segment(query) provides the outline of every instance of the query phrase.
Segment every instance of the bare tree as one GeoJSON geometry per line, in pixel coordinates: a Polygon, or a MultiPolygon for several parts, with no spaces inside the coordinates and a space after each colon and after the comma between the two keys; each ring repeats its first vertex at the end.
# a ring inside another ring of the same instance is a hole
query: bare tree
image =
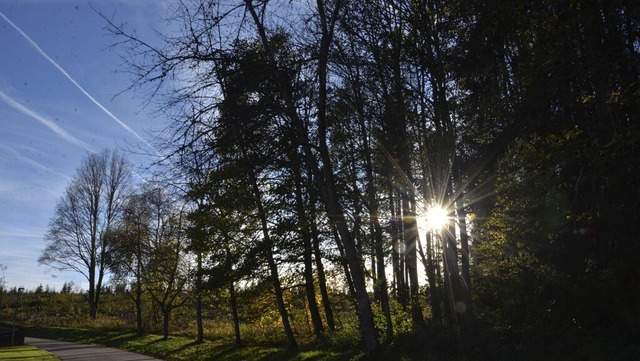
{"type": "Polygon", "coordinates": [[[2,264],[0,264],[0,272],[2,272],[2,276],[0,278],[0,293],[4,292],[5,288],[5,279],[4,272],[7,268],[7,266],[2,264]]]}
{"type": "Polygon", "coordinates": [[[87,279],[89,286],[87,297],[90,311],[90,318],[96,318],[103,281],[108,270],[109,256],[111,248],[107,234],[121,214],[124,195],[128,192],[130,181],[130,167],[125,157],[116,151],[106,149],[100,152],[87,155],[82,161],[74,176],[57,205],[45,238],[47,245],[38,260],[40,264],[46,264],[58,270],[78,272],[87,279]]]}
{"type": "Polygon", "coordinates": [[[148,226],[149,232],[149,259],[146,270],[143,274],[143,281],[146,285],[147,291],[162,313],[163,321],[163,339],[169,339],[169,327],[171,312],[189,300],[189,262],[185,256],[187,244],[186,230],[187,224],[186,213],[183,206],[178,204],[169,193],[158,187],[154,187],[146,193],[145,198],[151,213],[148,226]]]}

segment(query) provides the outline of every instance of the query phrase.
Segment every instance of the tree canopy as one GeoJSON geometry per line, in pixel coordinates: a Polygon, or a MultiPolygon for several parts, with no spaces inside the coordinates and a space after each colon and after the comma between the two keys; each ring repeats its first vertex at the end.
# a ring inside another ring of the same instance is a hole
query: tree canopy
{"type": "MultiPolygon", "coordinates": [[[[286,298],[301,284],[311,325],[318,340],[336,329],[332,303],[338,288],[349,294],[364,350],[371,353],[392,342],[410,324],[413,331],[437,326],[468,333],[477,324],[491,324],[495,332],[563,331],[591,338],[603,327],[622,338],[631,337],[640,319],[638,244],[640,169],[638,161],[640,84],[640,9],[636,3],[624,1],[414,1],[370,1],[319,0],[314,2],[254,1],[221,2],[195,0],[172,3],[169,18],[175,32],[163,34],[162,45],[155,47],[105,16],[127,68],[134,75],[132,87],[170,119],[159,140],[175,181],[181,183],[188,216],[183,231],[195,261],[195,289],[198,293],[225,288],[234,312],[236,340],[240,342],[235,290],[250,285],[269,285],[288,348],[298,347],[286,298]],[[425,226],[431,205],[446,212],[446,222],[436,230],[425,226]],[[341,287],[330,288],[328,274],[335,274],[341,287]],[[403,322],[397,323],[396,304],[401,310],[403,322]]],[[[80,192],[67,195],[70,203],[80,192]]]]}
{"type": "Polygon", "coordinates": [[[112,245],[108,236],[111,230],[120,220],[123,210],[122,205],[130,186],[130,169],[126,158],[118,152],[106,149],[98,153],[88,154],[82,161],[76,172],[57,205],[46,236],[47,245],[38,259],[39,263],[48,265],[56,269],[76,272],[81,274],[87,279],[89,286],[87,299],[89,303],[91,318],[96,317],[101,293],[105,276],[109,271],[112,253],[112,245]]]}

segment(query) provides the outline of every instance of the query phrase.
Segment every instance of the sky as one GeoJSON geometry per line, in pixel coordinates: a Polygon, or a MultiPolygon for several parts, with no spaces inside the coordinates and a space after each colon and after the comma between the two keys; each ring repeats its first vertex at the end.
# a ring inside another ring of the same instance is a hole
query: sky
{"type": "Polygon", "coordinates": [[[0,0],[0,263],[6,267],[0,271],[0,278],[4,277],[6,287],[25,287],[28,291],[42,284],[59,291],[65,282],[74,282],[79,288],[86,289],[88,284],[81,275],[70,272],[61,272],[44,265],[39,265],[37,260],[46,246],[44,238],[57,203],[83,158],[90,152],[97,152],[105,148],[122,149],[134,166],[143,165],[151,161],[144,156],[125,152],[137,147],[145,149],[151,131],[161,126],[163,119],[143,106],[144,100],[129,92],[118,95],[131,84],[131,77],[123,71],[118,50],[108,47],[114,40],[105,29],[106,23],[94,9],[114,18],[117,23],[125,22],[143,38],[154,37],[154,29],[162,31],[166,25],[162,18],[166,15],[165,2],[161,0],[96,0],[92,2],[68,0],[0,0]]]}

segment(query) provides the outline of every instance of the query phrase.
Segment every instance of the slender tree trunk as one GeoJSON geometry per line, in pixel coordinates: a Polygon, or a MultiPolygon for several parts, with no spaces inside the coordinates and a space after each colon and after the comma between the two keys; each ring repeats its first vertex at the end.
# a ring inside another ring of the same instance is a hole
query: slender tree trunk
{"type": "Polygon", "coordinates": [[[391,236],[393,247],[393,269],[396,286],[396,298],[406,311],[408,301],[406,285],[404,274],[404,256],[405,254],[404,245],[401,241],[400,236],[402,228],[402,223],[398,221],[402,218],[399,213],[399,209],[393,188],[390,186],[389,196],[391,219],[391,236]]]}
{"type": "Polygon", "coordinates": [[[196,295],[196,319],[197,333],[197,337],[196,342],[201,343],[203,342],[204,338],[203,331],[202,310],[202,297],[200,294],[196,295]]]}
{"type": "Polygon", "coordinates": [[[384,240],[379,217],[379,203],[376,195],[372,156],[373,152],[370,145],[366,122],[366,116],[363,107],[364,100],[362,100],[359,79],[354,79],[356,85],[354,90],[356,98],[356,107],[358,115],[358,121],[365,159],[365,171],[367,179],[367,202],[371,220],[370,224],[373,241],[373,259],[372,270],[377,270],[377,280],[375,277],[374,295],[380,302],[382,310],[385,316],[386,324],[385,332],[387,341],[390,341],[393,337],[393,326],[391,316],[385,263],[384,258],[384,240]]]}
{"type": "MultiPolygon", "coordinates": [[[[357,253],[353,239],[344,240],[351,236],[344,220],[337,222],[338,230],[344,245],[345,252],[351,273],[357,300],[358,312],[363,340],[368,353],[372,354],[379,348],[376,330],[374,325],[373,314],[368,294],[361,260],[357,253]]],[[[329,202],[330,206],[328,207],[329,214],[343,214],[341,207],[337,206],[337,200],[334,199],[329,202]]]]}
{"type": "Polygon", "coordinates": [[[240,329],[240,322],[237,304],[234,283],[230,281],[229,285],[230,299],[230,303],[232,311],[233,321],[234,325],[235,345],[239,347],[242,343],[240,329]]]}
{"type": "MultiPolygon", "coordinates": [[[[333,332],[335,329],[335,323],[326,283],[326,277],[322,260],[322,253],[320,247],[320,242],[319,233],[316,226],[315,219],[311,219],[311,224],[312,236],[314,255],[318,278],[319,287],[321,294],[323,307],[327,323],[327,327],[333,332]]],[[[312,200],[311,205],[311,214],[313,215],[316,213],[314,203],[312,200]]]]}
{"type": "Polygon", "coordinates": [[[285,331],[287,347],[293,350],[297,349],[297,345],[293,331],[290,324],[288,314],[284,300],[283,293],[280,282],[278,272],[277,265],[273,256],[273,252],[269,244],[266,253],[267,261],[269,266],[271,279],[274,287],[274,292],[276,297],[277,307],[280,314],[284,330],[285,331]]]}
{"type": "MultiPolygon", "coordinates": [[[[472,315],[470,266],[470,257],[469,236],[467,231],[466,214],[464,205],[463,192],[459,190],[456,201],[456,212],[460,235],[461,272],[461,283],[462,301],[464,302],[465,314],[468,317],[472,315]]],[[[460,171],[457,165],[454,174],[454,187],[457,189],[462,189],[462,183],[460,171]]]]}
{"type": "Polygon", "coordinates": [[[280,314],[286,338],[287,347],[292,350],[297,349],[297,343],[295,339],[293,331],[290,324],[288,314],[284,300],[283,293],[278,274],[278,268],[273,255],[273,245],[270,237],[267,220],[267,215],[262,203],[262,199],[260,191],[258,187],[256,176],[253,169],[248,169],[248,176],[250,177],[251,185],[255,200],[261,224],[261,228],[263,235],[263,241],[265,245],[265,254],[270,272],[270,277],[273,285],[276,298],[277,307],[280,314]]]}
{"type": "Polygon", "coordinates": [[[450,243],[447,236],[443,234],[440,234],[442,244],[443,260],[443,265],[442,269],[444,282],[444,297],[443,301],[444,311],[444,316],[443,318],[445,322],[450,324],[452,320],[454,298],[451,278],[456,275],[451,273],[451,263],[453,262],[454,258],[452,254],[450,243]]]}
{"type": "Polygon", "coordinates": [[[306,215],[303,195],[303,188],[302,171],[298,152],[292,152],[289,156],[292,166],[292,170],[295,182],[295,193],[296,211],[300,224],[300,232],[303,243],[303,255],[305,286],[306,295],[314,333],[317,338],[321,338],[324,332],[324,328],[316,300],[316,296],[313,273],[313,251],[311,229],[311,219],[314,215],[306,215]]]}
{"type": "Polygon", "coordinates": [[[356,293],[354,285],[351,274],[342,243],[340,240],[340,237],[333,223],[331,226],[338,248],[340,255],[340,262],[343,268],[345,274],[345,278],[347,282],[349,293],[354,301],[356,298],[356,293]]]}
{"type": "Polygon", "coordinates": [[[419,291],[417,267],[417,250],[416,248],[418,235],[417,232],[417,226],[415,214],[411,200],[412,196],[408,192],[405,196],[402,202],[403,206],[403,219],[405,247],[405,258],[407,266],[407,274],[408,272],[412,320],[415,325],[422,325],[424,322],[422,311],[419,301],[419,291]]]}
{"type": "Polygon", "coordinates": [[[385,316],[386,325],[385,330],[387,342],[390,342],[393,338],[394,331],[393,330],[393,324],[391,314],[386,273],[386,269],[384,259],[382,228],[377,217],[374,217],[373,226],[375,234],[375,240],[376,266],[378,270],[378,275],[377,286],[382,310],[385,316]]]}
{"type": "Polygon", "coordinates": [[[196,315],[197,337],[197,342],[202,343],[204,339],[203,330],[202,305],[202,294],[201,296],[202,281],[201,277],[202,271],[202,253],[197,251],[197,281],[196,281],[198,289],[197,288],[196,303],[196,315]]]}
{"type": "Polygon", "coordinates": [[[305,288],[309,310],[313,326],[314,333],[317,338],[321,338],[324,332],[324,328],[317,304],[313,274],[312,243],[308,218],[304,211],[304,207],[302,195],[302,186],[299,171],[299,169],[296,169],[296,185],[295,189],[296,197],[296,205],[298,216],[301,222],[301,234],[303,242],[304,275],[305,281],[305,288]]]}
{"type": "Polygon", "coordinates": [[[375,235],[372,222],[369,222],[369,242],[371,246],[370,253],[370,262],[371,276],[373,283],[373,302],[380,303],[381,296],[380,295],[380,289],[378,286],[379,279],[378,278],[377,265],[376,248],[375,241],[376,243],[375,235]]]}
{"type": "Polygon", "coordinates": [[[136,310],[136,315],[137,335],[142,336],[144,332],[143,326],[142,307],[142,285],[140,277],[136,276],[135,302],[136,310]]]}
{"type": "MultiPolygon", "coordinates": [[[[460,284],[460,276],[458,264],[455,226],[454,222],[450,222],[448,230],[443,238],[445,266],[445,285],[447,301],[445,304],[448,308],[448,317],[450,317],[449,321],[453,323],[458,323],[458,315],[461,311],[460,306],[461,295],[460,284]]],[[[453,214],[449,216],[452,218],[453,214]]]]}
{"type": "Polygon", "coordinates": [[[437,272],[437,261],[433,258],[435,257],[434,244],[434,234],[431,230],[427,235],[426,241],[427,245],[427,256],[425,268],[429,285],[430,293],[430,302],[432,311],[433,319],[436,323],[441,323],[442,321],[441,301],[440,297],[441,291],[438,284],[437,272]]]}
{"type": "Polygon", "coordinates": [[[309,309],[313,325],[314,333],[317,338],[321,338],[324,332],[324,328],[318,307],[316,300],[316,295],[313,274],[312,263],[313,265],[312,256],[312,249],[310,237],[307,234],[305,242],[305,249],[304,254],[305,271],[304,269],[305,277],[305,287],[309,309]]]}

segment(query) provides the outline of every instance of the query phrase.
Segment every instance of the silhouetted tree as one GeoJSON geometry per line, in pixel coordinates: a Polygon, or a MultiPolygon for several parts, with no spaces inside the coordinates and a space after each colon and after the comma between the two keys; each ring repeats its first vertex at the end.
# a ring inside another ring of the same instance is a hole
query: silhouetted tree
{"type": "Polygon", "coordinates": [[[81,164],[57,205],[45,238],[47,245],[38,259],[39,263],[48,265],[56,269],[77,272],[83,275],[89,283],[87,298],[91,319],[96,317],[104,279],[107,272],[112,248],[107,235],[122,215],[124,200],[129,190],[130,182],[130,172],[128,163],[123,155],[111,150],[104,150],[99,153],[91,153],[81,160],[81,164]]]}

